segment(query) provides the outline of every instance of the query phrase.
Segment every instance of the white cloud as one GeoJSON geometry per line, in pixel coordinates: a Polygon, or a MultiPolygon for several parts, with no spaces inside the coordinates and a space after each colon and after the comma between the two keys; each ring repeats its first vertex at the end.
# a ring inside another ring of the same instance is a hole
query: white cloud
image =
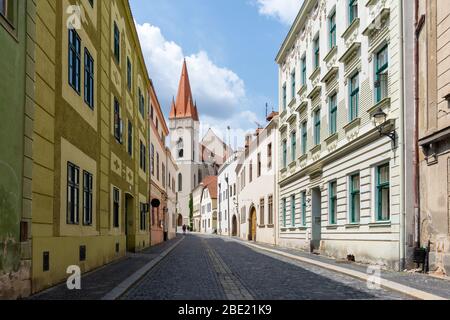
{"type": "Polygon", "coordinates": [[[303,0],[257,0],[257,4],[259,8],[259,13],[262,15],[273,17],[277,19],[281,22],[287,25],[291,25],[295,19],[295,18],[298,13],[303,2],[303,0]]]}
{"type": "MultiPolygon", "coordinates": [[[[191,85],[194,99],[196,99],[199,109],[200,115],[214,116],[220,118],[227,118],[238,112],[243,101],[246,100],[246,94],[244,82],[239,76],[232,71],[224,67],[220,67],[213,63],[205,51],[199,51],[199,52],[186,57],[191,85]]],[[[169,104],[172,98],[177,92],[181,71],[182,64],[184,57],[183,49],[176,43],[165,39],[159,28],[148,23],[141,24],[135,23],[150,76],[154,81],[162,107],[165,113],[168,113],[169,104]]]]}

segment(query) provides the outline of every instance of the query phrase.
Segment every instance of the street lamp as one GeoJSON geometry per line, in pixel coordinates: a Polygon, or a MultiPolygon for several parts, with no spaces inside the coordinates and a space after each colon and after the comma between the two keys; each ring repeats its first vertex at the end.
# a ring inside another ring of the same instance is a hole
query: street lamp
{"type": "Polygon", "coordinates": [[[381,136],[386,136],[390,138],[394,143],[395,145],[396,140],[396,136],[395,129],[392,128],[389,122],[387,122],[387,114],[379,107],[373,115],[374,121],[381,136]]]}

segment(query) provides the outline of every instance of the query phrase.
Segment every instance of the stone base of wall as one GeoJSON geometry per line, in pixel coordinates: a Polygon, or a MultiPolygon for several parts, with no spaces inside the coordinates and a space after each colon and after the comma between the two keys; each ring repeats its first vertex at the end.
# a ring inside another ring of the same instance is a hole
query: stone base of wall
{"type": "Polygon", "coordinates": [[[31,293],[31,260],[25,260],[21,262],[18,271],[0,275],[0,300],[11,299],[16,299],[28,297],[31,293]]]}
{"type": "Polygon", "coordinates": [[[430,252],[429,258],[430,268],[430,272],[432,272],[441,275],[445,275],[449,276],[450,274],[450,253],[449,253],[430,252]]]}

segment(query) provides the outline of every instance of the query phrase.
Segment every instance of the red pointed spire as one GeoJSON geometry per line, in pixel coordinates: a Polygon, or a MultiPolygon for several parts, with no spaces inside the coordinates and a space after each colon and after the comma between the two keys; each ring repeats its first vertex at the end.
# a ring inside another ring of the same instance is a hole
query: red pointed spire
{"type": "Polygon", "coordinates": [[[172,108],[169,117],[170,119],[179,118],[191,118],[198,121],[198,113],[195,106],[193,101],[188,72],[187,67],[186,60],[184,60],[182,70],[176,101],[172,104],[172,108]]]}

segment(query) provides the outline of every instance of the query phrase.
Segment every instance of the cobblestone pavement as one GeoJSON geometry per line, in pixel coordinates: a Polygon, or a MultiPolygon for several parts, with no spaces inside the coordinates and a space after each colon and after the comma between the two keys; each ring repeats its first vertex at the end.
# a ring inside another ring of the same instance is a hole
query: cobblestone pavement
{"type": "Polygon", "coordinates": [[[150,299],[173,300],[240,300],[244,299],[281,300],[322,300],[351,299],[410,299],[403,295],[382,289],[378,290],[370,290],[365,282],[340,274],[286,258],[252,249],[235,241],[222,238],[194,235],[188,235],[185,240],[162,261],[125,294],[121,299],[137,300],[150,299]]]}
{"type": "Polygon", "coordinates": [[[168,241],[156,246],[146,249],[139,253],[129,253],[125,258],[107,265],[82,276],[81,281],[81,290],[68,290],[65,282],[61,284],[29,298],[31,300],[96,300],[100,299],[135,272],[154,259],[180,239],[179,237],[168,241]]]}

